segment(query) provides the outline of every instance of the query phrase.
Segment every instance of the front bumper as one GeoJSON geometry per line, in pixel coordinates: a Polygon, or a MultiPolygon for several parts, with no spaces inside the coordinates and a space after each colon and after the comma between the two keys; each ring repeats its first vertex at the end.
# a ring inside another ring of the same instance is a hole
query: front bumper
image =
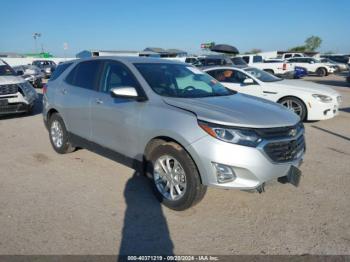
{"type": "Polygon", "coordinates": [[[8,102],[5,104],[0,103],[0,115],[3,115],[21,113],[28,112],[34,105],[35,101],[35,97],[30,97],[30,99],[23,97],[21,93],[19,92],[14,95],[2,96],[0,96],[0,100],[5,100],[8,102]]]}
{"type": "MultiPolygon", "coordinates": [[[[298,158],[290,162],[282,163],[275,163],[267,156],[263,149],[266,142],[264,142],[256,148],[232,144],[221,141],[210,136],[206,136],[195,142],[187,147],[186,150],[190,153],[198,167],[204,185],[222,188],[235,188],[245,190],[255,189],[264,183],[271,180],[286,176],[291,168],[293,166],[298,167],[302,162],[305,148],[304,147],[298,158]],[[213,163],[219,163],[231,167],[235,174],[235,180],[225,183],[219,183],[217,177],[216,170],[213,163]]],[[[303,135],[302,133],[297,136],[303,135]]]]}
{"type": "Polygon", "coordinates": [[[307,106],[308,113],[307,118],[307,120],[312,121],[325,120],[330,119],[338,115],[339,114],[339,110],[340,102],[338,102],[336,97],[333,98],[334,101],[330,103],[325,103],[318,101],[313,101],[308,103],[307,106]]]}

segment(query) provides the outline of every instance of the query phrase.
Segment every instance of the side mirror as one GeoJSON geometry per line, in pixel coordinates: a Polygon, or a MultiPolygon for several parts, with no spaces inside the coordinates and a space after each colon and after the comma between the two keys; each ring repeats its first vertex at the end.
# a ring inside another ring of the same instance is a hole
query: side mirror
{"type": "Polygon", "coordinates": [[[243,84],[246,85],[250,85],[254,84],[254,80],[250,78],[247,78],[243,80],[243,84]]]}
{"type": "Polygon", "coordinates": [[[124,98],[133,99],[139,101],[145,101],[146,99],[147,98],[138,95],[137,90],[133,87],[120,87],[116,88],[112,88],[110,91],[112,97],[119,98],[124,98]]]}
{"type": "Polygon", "coordinates": [[[308,62],[311,64],[312,64],[316,63],[313,61],[308,62]]]}
{"type": "Polygon", "coordinates": [[[16,72],[18,76],[20,76],[24,75],[24,72],[21,70],[19,70],[16,72]]]}

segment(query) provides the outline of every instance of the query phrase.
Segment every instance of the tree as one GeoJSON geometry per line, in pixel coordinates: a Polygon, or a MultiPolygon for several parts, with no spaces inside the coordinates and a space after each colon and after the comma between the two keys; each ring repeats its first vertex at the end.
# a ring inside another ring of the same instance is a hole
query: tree
{"type": "Polygon", "coordinates": [[[307,38],[304,43],[306,43],[303,45],[294,47],[289,49],[289,51],[298,52],[314,51],[319,48],[322,42],[322,40],[320,37],[316,36],[311,36],[307,38]]]}
{"type": "Polygon", "coordinates": [[[305,52],[306,51],[306,47],[304,46],[295,46],[297,47],[290,48],[289,51],[296,52],[305,52]]]}
{"type": "Polygon", "coordinates": [[[257,48],[253,48],[252,50],[245,52],[245,54],[256,54],[262,52],[262,50],[257,48]]]}
{"type": "Polygon", "coordinates": [[[314,51],[319,48],[322,42],[322,39],[320,37],[316,36],[312,36],[310,37],[305,40],[305,46],[307,51],[314,51]]]}

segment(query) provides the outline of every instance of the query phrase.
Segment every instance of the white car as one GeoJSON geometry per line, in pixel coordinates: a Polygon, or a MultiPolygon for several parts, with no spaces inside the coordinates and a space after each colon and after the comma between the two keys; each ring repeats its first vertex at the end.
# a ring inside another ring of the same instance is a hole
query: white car
{"type": "Polygon", "coordinates": [[[16,75],[15,71],[6,63],[0,59],[0,116],[5,114],[22,113],[29,113],[32,111],[35,101],[38,97],[37,93],[31,84],[27,81],[21,77],[16,75]]]}
{"type": "Polygon", "coordinates": [[[333,66],[337,68],[337,71],[347,71],[349,70],[349,66],[348,65],[344,63],[340,63],[332,60],[328,58],[321,58],[320,61],[327,64],[331,66],[333,66]]]}
{"type": "Polygon", "coordinates": [[[294,74],[294,67],[289,63],[284,62],[286,61],[280,60],[273,60],[264,61],[262,56],[260,55],[244,55],[240,56],[248,65],[253,66],[260,69],[270,73],[276,75],[280,76],[289,74],[292,75],[294,74]]]}
{"type": "Polygon", "coordinates": [[[296,66],[303,67],[307,69],[308,73],[315,74],[319,76],[325,76],[329,74],[333,73],[338,69],[334,66],[323,63],[316,59],[311,57],[295,57],[287,60],[289,64],[290,64],[294,67],[296,66]]]}
{"type": "Polygon", "coordinates": [[[236,67],[223,66],[207,68],[203,70],[228,88],[239,92],[277,102],[295,112],[303,121],[308,120],[323,120],[332,118],[338,114],[338,110],[342,97],[334,90],[325,86],[301,80],[288,80],[279,78],[259,69],[251,67],[236,67]]]}

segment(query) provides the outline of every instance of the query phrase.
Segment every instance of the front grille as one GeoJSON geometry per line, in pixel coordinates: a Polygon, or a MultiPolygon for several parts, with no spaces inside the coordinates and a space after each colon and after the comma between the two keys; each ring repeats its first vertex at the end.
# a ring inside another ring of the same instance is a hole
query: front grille
{"type": "Polygon", "coordinates": [[[297,139],[293,140],[277,142],[273,142],[269,143],[264,146],[264,150],[271,160],[275,162],[280,162],[280,163],[292,161],[298,158],[300,153],[302,153],[305,149],[305,143],[304,136],[302,135],[297,138],[297,139]]]}
{"type": "Polygon", "coordinates": [[[283,127],[273,128],[261,128],[253,130],[262,138],[269,139],[287,138],[291,138],[297,134],[299,134],[304,128],[303,124],[304,123],[300,122],[294,126],[283,127]]]}
{"type": "Polygon", "coordinates": [[[16,94],[18,91],[18,86],[15,84],[11,84],[7,85],[0,85],[0,95],[5,95],[16,94]]]}
{"type": "Polygon", "coordinates": [[[23,112],[27,110],[27,105],[22,103],[15,103],[11,104],[5,105],[0,105],[0,116],[1,114],[12,113],[23,112]]]}

